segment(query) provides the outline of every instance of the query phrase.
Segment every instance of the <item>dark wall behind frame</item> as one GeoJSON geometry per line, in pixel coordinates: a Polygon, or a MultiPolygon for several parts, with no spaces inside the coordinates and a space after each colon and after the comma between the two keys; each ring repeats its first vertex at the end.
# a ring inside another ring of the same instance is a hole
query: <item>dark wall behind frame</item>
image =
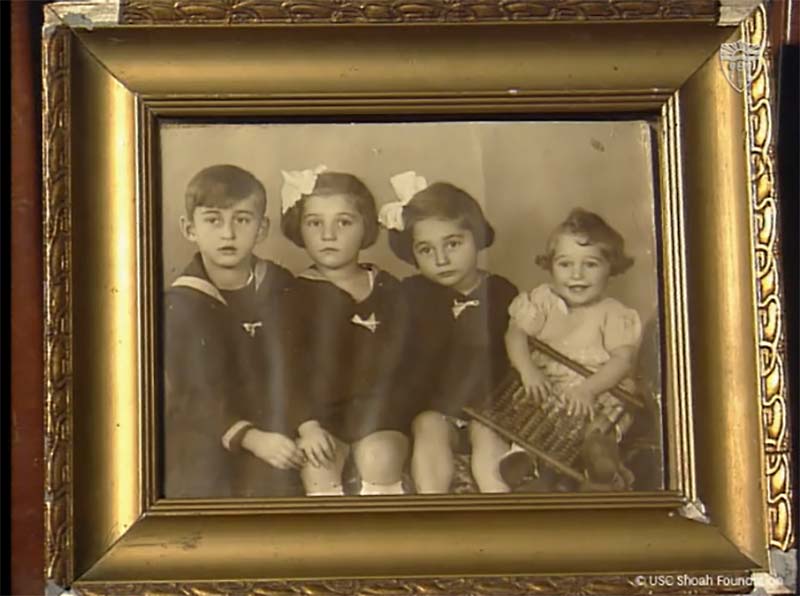
{"type": "MultiPolygon", "coordinates": [[[[40,77],[41,55],[39,38],[42,22],[42,8],[48,0],[10,1],[12,86],[11,91],[11,242],[11,406],[10,427],[3,430],[11,434],[11,545],[1,555],[10,560],[10,593],[17,595],[43,594],[43,456],[42,278],[40,125],[40,77]]],[[[792,21],[787,20],[790,0],[773,0],[770,12],[772,44],[775,58],[779,58],[779,173],[785,281],[788,378],[791,404],[797,408],[800,380],[798,355],[798,293],[800,261],[797,232],[800,228],[797,167],[800,132],[798,125],[798,56],[800,48],[800,6],[793,6],[792,21]]],[[[794,453],[798,454],[798,429],[794,410],[794,453]]],[[[2,593],[7,589],[7,578],[3,578],[2,593]]],[[[796,499],[798,478],[794,476],[796,499]]]]}
{"type": "Polygon", "coordinates": [[[42,594],[44,590],[43,569],[43,497],[44,491],[43,446],[42,261],[42,226],[40,136],[41,109],[40,77],[41,65],[40,36],[43,0],[10,2],[11,30],[11,152],[11,360],[11,508],[10,589],[12,594],[42,594]]]}
{"type": "MultiPolygon", "coordinates": [[[[10,204],[6,200],[0,208],[0,254],[4,258],[0,263],[0,271],[2,278],[0,285],[4,290],[0,297],[0,352],[7,360],[10,353],[10,335],[7,331],[10,320],[10,245],[10,204]]],[[[10,106],[7,99],[10,95],[10,5],[0,3],[0,79],[4,84],[2,90],[2,108],[0,124],[0,148],[7,150],[11,143],[10,125],[10,106]]],[[[10,451],[11,438],[9,426],[5,426],[5,421],[10,421],[11,408],[10,399],[1,399],[0,404],[0,423],[4,424],[0,429],[0,528],[8,528],[10,524],[10,451]]],[[[0,557],[0,593],[10,593],[10,560],[0,557]]],[[[3,190],[8,192],[6,185],[10,185],[10,160],[0,162],[0,180],[3,184],[3,190]]],[[[10,552],[10,534],[7,532],[0,534],[0,553],[10,552]]],[[[0,375],[0,395],[10,395],[10,377],[0,375]]]]}

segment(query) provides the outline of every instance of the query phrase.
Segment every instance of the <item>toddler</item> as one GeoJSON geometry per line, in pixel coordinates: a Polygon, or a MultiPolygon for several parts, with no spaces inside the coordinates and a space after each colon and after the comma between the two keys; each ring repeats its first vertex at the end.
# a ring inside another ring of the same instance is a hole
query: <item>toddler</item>
{"type": "MultiPolygon", "coordinates": [[[[536,262],[550,273],[551,281],[515,298],[509,309],[510,321],[506,335],[506,344],[510,360],[519,373],[527,394],[541,400],[559,399],[566,404],[567,415],[591,417],[581,450],[589,484],[618,488],[630,485],[630,474],[619,461],[617,444],[633,420],[619,400],[607,393],[631,374],[641,336],[641,324],[637,312],[606,294],[609,277],[624,273],[634,261],[625,254],[623,237],[597,214],[577,208],[552,233],[547,243],[545,255],[538,256],[536,262]],[[584,377],[537,351],[529,349],[528,337],[536,338],[593,372],[590,376],[584,377]]],[[[515,469],[511,462],[525,456],[520,452],[512,453],[503,462],[503,469],[515,469]]]]}

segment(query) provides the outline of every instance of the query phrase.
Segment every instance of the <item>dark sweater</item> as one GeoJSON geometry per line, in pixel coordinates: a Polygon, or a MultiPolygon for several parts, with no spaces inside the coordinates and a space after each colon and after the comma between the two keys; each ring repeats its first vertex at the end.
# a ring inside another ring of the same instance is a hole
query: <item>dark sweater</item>
{"type": "Polygon", "coordinates": [[[164,360],[166,375],[164,412],[165,458],[164,476],[166,497],[205,497],[254,496],[286,493],[285,475],[238,448],[249,423],[263,430],[294,436],[297,421],[293,414],[290,376],[281,347],[283,332],[278,315],[282,299],[293,282],[293,276],[279,265],[253,257],[254,279],[244,288],[234,291],[220,291],[210,282],[198,253],[166,293],[164,307],[164,360]]]}
{"type": "Polygon", "coordinates": [[[399,282],[389,274],[366,265],[373,273],[373,287],[368,297],[359,303],[348,293],[325,279],[313,269],[298,277],[287,301],[287,316],[292,334],[293,369],[305,371],[299,375],[296,392],[302,394],[307,408],[305,420],[317,420],[325,428],[344,441],[353,442],[377,430],[407,430],[408,422],[405,410],[407,398],[397,372],[407,329],[407,311],[399,291],[399,282]]]}
{"type": "Polygon", "coordinates": [[[468,295],[433,282],[419,274],[403,280],[402,287],[411,312],[409,333],[412,338],[405,356],[405,376],[413,381],[413,393],[417,401],[417,410],[432,409],[453,416],[462,416],[462,408],[485,400],[508,372],[510,364],[506,354],[504,339],[509,320],[508,307],[518,292],[515,286],[505,278],[495,275],[486,275],[480,285],[468,295]]]}

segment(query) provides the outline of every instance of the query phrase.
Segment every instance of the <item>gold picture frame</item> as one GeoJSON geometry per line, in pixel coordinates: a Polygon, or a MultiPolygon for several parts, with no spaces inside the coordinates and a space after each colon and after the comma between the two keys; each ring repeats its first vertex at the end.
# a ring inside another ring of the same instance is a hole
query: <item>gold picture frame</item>
{"type": "Polygon", "coordinates": [[[747,593],[757,581],[781,583],[775,560],[794,547],[777,208],[774,162],[772,84],[765,8],[751,3],[704,0],[456,0],[393,1],[275,0],[100,0],[49,4],[43,36],[46,427],[45,576],[52,584],[87,594],[320,594],[747,593]],[[153,198],[157,192],[157,130],[159,118],[192,118],[357,116],[451,118],[466,115],[584,115],[596,118],[646,114],[658,120],[664,310],[667,490],[650,493],[423,497],[323,500],[184,501],[156,499],[157,291],[153,198]]]}

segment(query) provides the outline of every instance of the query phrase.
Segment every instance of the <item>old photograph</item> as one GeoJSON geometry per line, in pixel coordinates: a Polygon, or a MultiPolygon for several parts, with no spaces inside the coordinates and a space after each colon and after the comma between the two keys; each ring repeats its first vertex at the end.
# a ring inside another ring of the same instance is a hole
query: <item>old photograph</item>
{"type": "Polygon", "coordinates": [[[160,350],[164,381],[159,410],[162,495],[167,498],[307,497],[489,493],[549,493],[662,490],[664,486],[658,220],[658,187],[654,133],[648,121],[616,121],[249,124],[163,123],[160,132],[160,350]]]}

